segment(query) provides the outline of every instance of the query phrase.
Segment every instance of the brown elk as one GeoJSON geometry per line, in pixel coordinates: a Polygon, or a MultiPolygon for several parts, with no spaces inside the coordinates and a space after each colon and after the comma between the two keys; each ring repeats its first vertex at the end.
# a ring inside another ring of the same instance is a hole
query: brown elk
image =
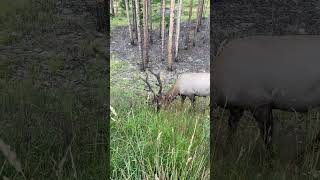
{"type": "Polygon", "coordinates": [[[181,104],[183,105],[186,98],[187,97],[191,100],[192,106],[193,108],[195,104],[195,96],[204,97],[210,96],[210,73],[184,73],[179,76],[175,83],[166,93],[162,93],[163,86],[161,81],[160,74],[157,74],[149,70],[156,78],[158,82],[159,90],[157,94],[156,94],[152,88],[152,87],[148,81],[148,74],[146,74],[146,79],[142,80],[147,84],[148,88],[148,90],[152,92],[153,94],[153,98],[152,102],[157,105],[157,110],[159,111],[162,106],[167,107],[174,100],[179,96],[181,97],[181,104]]]}
{"type": "Polygon", "coordinates": [[[286,111],[305,112],[309,109],[320,105],[320,36],[304,35],[298,35],[296,36],[256,36],[237,39],[231,41],[225,44],[222,51],[216,55],[216,58],[213,64],[212,84],[213,97],[212,101],[218,106],[226,108],[230,110],[230,114],[228,122],[230,131],[234,133],[245,109],[251,111],[258,124],[261,135],[268,150],[272,141],[273,124],[272,109],[277,109],[286,111]]]}

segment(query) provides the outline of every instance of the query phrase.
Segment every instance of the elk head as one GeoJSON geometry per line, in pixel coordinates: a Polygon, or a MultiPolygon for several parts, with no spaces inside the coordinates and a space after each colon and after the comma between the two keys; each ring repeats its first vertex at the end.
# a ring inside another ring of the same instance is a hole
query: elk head
{"type": "Polygon", "coordinates": [[[148,70],[150,73],[156,77],[158,83],[156,84],[159,88],[158,92],[156,93],[153,89],[149,81],[149,77],[147,72],[146,74],[146,78],[144,79],[142,79],[145,83],[147,85],[147,89],[145,89],[146,91],[151,92],[153,96],[151,102],[152,105],[156,105],[157,109],[157,111],[159,111],[164,101],[165,96],[162,93],[163,87],[162,82],[160,77],[160,73],[154,73],[153,71],[149,70],[148,70]]]}

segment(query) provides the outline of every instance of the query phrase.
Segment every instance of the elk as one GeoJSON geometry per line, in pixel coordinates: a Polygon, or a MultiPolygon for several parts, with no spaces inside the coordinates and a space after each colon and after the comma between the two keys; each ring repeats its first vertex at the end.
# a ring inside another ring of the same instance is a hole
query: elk
{"type": "Polygon", "coordinates": [[[179,96],[181,96],[181,104],[183,105],[186,98],[187,97],[191,100],[192,106],[193,108],[195,105],[195,96],[204,97],[210,96],[210,73],[184,73],[179,76],[175,83],[166,93],[162,93],[163,86],[161,81],[160,74],[156,74],[150,70],[148,71],[155,76],[158,82],[159,90],[157,94],[155,93],[150,84],[148,81],[148,76],[146,73],[146,79],[142,80],[147,84],[148,90],[152,92],[153,96],[153,98],[152,102],[157,105],[157,111],[159,111],[162,106],[167,107],[174,100],[179,96]]]}
{"type": "Polygon", "coordinates": [[[221,47],[216,56],[213,66],[212,82],[211,86],[213,96],[212,102],[217,106],[229,109],[230,113],[228,123],[231,134],[235,132],[238,125],[239,121],[243,114],[244,110],[249,110],[257,121],[261,136],[267,149],[270,149],[272,142],[273,125],[272,110],[277,109],[287,111],[302,112],[306,112],[310,109],[320,105],[320,36],[306,35],[293,35],[289,36],[253,36],[231,40],[221,47]]]}

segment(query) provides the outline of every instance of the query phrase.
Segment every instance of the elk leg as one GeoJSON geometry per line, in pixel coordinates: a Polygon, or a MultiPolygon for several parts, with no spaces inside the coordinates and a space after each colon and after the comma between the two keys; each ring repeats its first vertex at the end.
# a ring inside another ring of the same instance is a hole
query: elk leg
{"type": "Polygon", "coordinates": [[[182,107],[186,98],[186,96],[185,95],[181,95],[181,107],[182,107]]]}
{"type": "Polygon", "coordinates": [[[195,105],[195,97],[196,96],[192,95],[190,96],[189,97],[190,101],[191,99],[191,104],[194,109],[195,105]]]}
{"type": "Polygon", "coordinates": [[[258,124],[260,131],[261,136],[264,141],[267,150],[270,150],[272,143],[273,125],[272,110],[271,105],[265,105],[258,108],[253,112],[253,116],[254,116],[258,124]]]}
{"type": "Polygon", "coordinates": [[[229,107],[230,113],[230,115],[228,120],[229,130],[228,141],[231,140],[237,129],[238,125],[238,124],[240,120],[243,115],[244,110],[240,108],[235,107],[231,107],[230,109],[229,107]]]}

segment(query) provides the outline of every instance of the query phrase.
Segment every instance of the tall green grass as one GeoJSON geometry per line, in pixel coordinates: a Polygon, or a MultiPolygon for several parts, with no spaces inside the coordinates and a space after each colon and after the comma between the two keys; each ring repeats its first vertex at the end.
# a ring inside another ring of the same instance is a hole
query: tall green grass
{"type": "MultiPolygon", "coordinates": [[[[91,59],[82,63],[83,67],[69,66],[73,63],[68,62],[64,52],[54,49],[52,55],[47,57],[42,57],[37,53],[25,53],[27,45],[30,49],[41,47],[47,43],[48,39],[31,43],[34,38],[42,38],[53,30],[58,14],[57,0],[36,1],[30,0],[17,0],[13,1],[3,0],[0,4],[0,45],[8,47],[8,51],[0,55],[0,179],[104,179],[107,173],[106,150],[106,128],[104,120],[106,115],[105,104],[107,100],[106,61],[92,52],[92,48],[97,47],[88,36],[88,41],[84,38],[83,43],[79,43],[79,55],[73,54],[74,59],[91,59]],[[85,47],[86,43],[90,44],[85,47]]],[[[69,28],[65,22],[65,29],[69,28]]]]}
{"type": "Polygon", "coordinates": [[[111,64],[111,105],[114,113],[111,116],[111,155],[112,179],[209,179],[209,118],[208,111],[205,112],[201,111],[201,101],[198,101],[198,106],[196,110],[192,111],[190,103],[186,103],[184,107],[180,107],[180,102],[174,103],[170,109],[161,111],[158,114],[153,107],[148,106],[143,89],[142,81],[139,81],[138,75],[131,76],[132,79],[123,80],[119,72],[127,71],[129,65],[112,59],[111,64]]]}
{"type": "Polygon", "coordinates": [[[274,119],[275,127],[273,139],[273,157],[270,159],[265,149],[256,124],[250,113],[248,113],[241,119],[239,128],[232,142],[226,142],[228,131],[227,118],[229,113],[221,109],[217,110],[217,120],[215,128],[216,138],[216,146],[212,147],[215,157],[213,165],[213,171],[211,174],[214,179],[224,180],[226,179],[245,180],[249,179],[256,180],[277,180],[294,179],[298,180],[307,179],[320,179],[319,149],[317,145],[310,149],[304,154],[300,154],[310,147],[311,141],[320,129],[319,118],[319,110],[313,110],[306,114],[298,114],[274,110],[274,119]]]}

